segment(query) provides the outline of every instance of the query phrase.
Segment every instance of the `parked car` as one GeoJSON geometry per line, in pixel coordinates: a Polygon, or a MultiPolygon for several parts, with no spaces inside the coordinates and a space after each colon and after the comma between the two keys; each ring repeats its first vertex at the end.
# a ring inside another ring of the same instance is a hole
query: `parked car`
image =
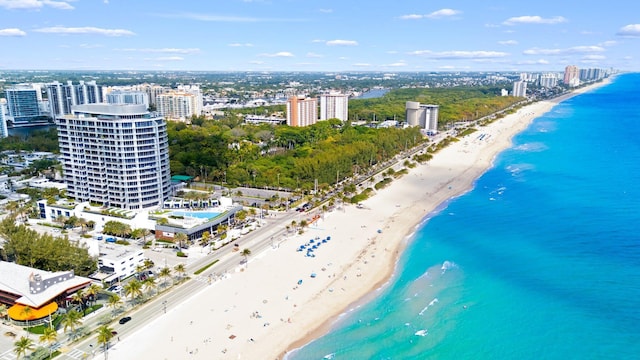
{"type": "Polygon", "coordinates": [[[123,288],[119,285],[115,285],[110,287],[106,290],[112,292],[116,292],[116,293],[121,291],[122,289],[123,288]]]}
{"type": "Polygon", "coordinates": [[[131,317],[129,316],[125,316],[127,317],[124,317],[119,320],[119,324],[125,324],[131,320],[131,317]]]}

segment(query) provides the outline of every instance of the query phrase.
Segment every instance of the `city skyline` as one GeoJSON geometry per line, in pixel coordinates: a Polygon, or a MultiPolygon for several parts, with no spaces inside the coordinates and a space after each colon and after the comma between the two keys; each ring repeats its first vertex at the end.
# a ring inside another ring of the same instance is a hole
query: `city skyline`
{"type": "Polygon", "coordinates": [[[522,3],[457,1],[409,2],[400,5],[389,2],[368,2],[366,7],[355,3],[332,1],[313,3],[301,1],[233,0],[216,3],[138,1],[134,2],[71,0],[0,0],[0,44],[7,50],[0,62],[0,70],[119,70],[236,71],[372,71],[396,72],[417,71],[562,71],[568,63],[582,68],[609,67],[630,71],[640,70],[640,21],[636,17],[638,5],[617,0],[604,6],[588,1],[522,3]]]}

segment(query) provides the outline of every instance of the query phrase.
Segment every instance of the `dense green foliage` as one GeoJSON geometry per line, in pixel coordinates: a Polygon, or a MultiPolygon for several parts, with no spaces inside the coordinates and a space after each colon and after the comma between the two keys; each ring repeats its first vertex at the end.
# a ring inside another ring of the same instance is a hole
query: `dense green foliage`
{"type": "Polygon", "coordinates": [[[72,269],[76,275],[87,276],[97,270],[97,262],[89,254],[86,248],[75,245],[65,238],[53,236],[49,234],[41,234],[23,225],[16,225],[14,216],[7,216],[0,224],[0,234],[6,241],[4,245],[4,252],[5,260],[14,261],[18,264],[48,271],[67,271],[72,269]]]}
{"type": "Polygon", "coordinates": [[[430,104],[439,105],[439,126],[453,122],[477,119],[508,107],[521,100],[520,98],[499,96],[501,88],[495,87],[456,87],[454,88],[434,88],[430,89],[420,88],[410,88],[393,90],[381,97],[368,99],[350,99],[349,104],[350,119],[360,119],[373,120],[375,114],[376,120],[394,119],[399,120],[405,120],[405,107],[407,101],[416,101],[422,104],[430,104]]]}
{"type": "Polygon", "coordinates": [[[57,132],[56,128],[51,128],[51,129],[44,131],[45,130],[35,131],[23,136],[15,135],[11,135],[0,140],[0,151],[10,150],[39,151],[58,153],[59,151],[57,132]]]}
{"type": "Polygon", "coordinates": [[[268,125],[246,126],[231,128],[223,122],[206,121],[200,126],[187,127],[183,124],[169,123],[171,166],[173,172],[193,176],[206,176],[207,180],[237,185],[280,187],[292,189],[312,189],[316,178],[319,185],[332,184],[374,164],[392,157],[407,147],[420,144],[424,140],[418,128],[397,129],[393,128],[377,129],[361,126],[351,126],[334,119],[317,123],[312,126],[299,128],[286,126],[273,127],[268,125]]]}

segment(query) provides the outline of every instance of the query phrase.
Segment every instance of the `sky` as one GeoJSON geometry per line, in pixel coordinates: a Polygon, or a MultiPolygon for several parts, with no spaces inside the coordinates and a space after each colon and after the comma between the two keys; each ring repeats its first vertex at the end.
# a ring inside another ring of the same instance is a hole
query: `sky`
{"type": "Polygon", "coordinates": [[[476,0],[451,1],[414,0],[181,0],[0,0],[0,70],[153,70],[230,71],[372,71],[395,72],[439,71],[561,71],[569,64],[582,68],[613,68],[625,71],[640,71],[640,3],[632,0],[560,0],[512,1],[476,0]]]}

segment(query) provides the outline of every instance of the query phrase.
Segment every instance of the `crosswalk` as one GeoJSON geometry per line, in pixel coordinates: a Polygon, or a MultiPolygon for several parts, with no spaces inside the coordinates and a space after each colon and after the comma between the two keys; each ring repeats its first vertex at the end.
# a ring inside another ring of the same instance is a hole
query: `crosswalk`
{"type": "Polygon", "coordinates": [[[81,350],[77,349],[73,349],[64,355],[66,355],[66,357],[78,360],[82,359],[86,359],[89,357],[87,353],[81,350]]]}
{"type": "Polygon", "coordinates": [[[17,357],[15,353],[14,353],[12,349],[10,349],[0,355],[0,360],[13,360],[17,359],[17,357]]]}

